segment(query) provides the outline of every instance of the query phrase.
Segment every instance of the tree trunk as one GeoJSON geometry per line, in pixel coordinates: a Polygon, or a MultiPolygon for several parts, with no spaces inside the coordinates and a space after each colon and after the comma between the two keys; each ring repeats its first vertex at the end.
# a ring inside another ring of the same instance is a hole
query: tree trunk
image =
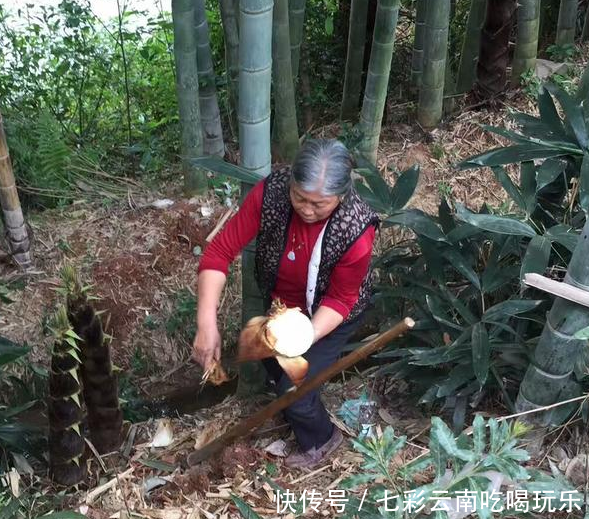
{"type": "Polygon", "coordinates": [[[25,270],[32,268],[32,261],[30,250],[31,245],[22,211],[11,162],[4,129],[2,116],[0,112],[0,200],[6,232],[6,236],[10,249],[10,253],[18,265],[25,270]]]}
{"type": "Polygon", "coordinates": [[[576,28],[576,21],[578,9],[578,0],[561,0],[558,19],[556,39],[556,45],[563,46],[569,44],[574,44],[576,28]]]}
{"type": "MultiPolygon", "coordinates": [[[[240,65],[239,86],[239,108],[238,112],[240,149],[240,166],[265,176],[271,172],[270,129],[270,107],[271,93],[273,0],[241,0],[239,28],[240,32],[239,61],[240,65]]],[[[242,255],[242,324],[246,323],[250,318],[264,314],[264,303],[254,278],[255,245],[251,242],[245,249],[242,255]]],[[[264,383],[264,370],[261,362],[250,362],[240,365],[238,394],[245,396],[261,391],[264,383]]],[[[242,183],[242,198],[251,187],[242,183]]]]}
{"type": "Polygon", "coordinates": [[[456,85],[456,93],[462,93],[469,92],[472,88],[476,80],[476,71],[479,54],[481,34],[482,29],[485,18],[486,0],[471,0],[471,4],[468,17],[466,30],[464,37],[459,66],[456,85]]]}
{"type": "Polygon", "coordinates": [[[176,67],[176,84],[181,132],[181,146],[184,180],[184,190],[187,195],[204,192],[207,187],[207,179],[206,174],[191,163],[191,159],[203,155],[203,147],[199,101],[196,38],[194,29],[195,11],[193,0],[172,0],[172,11],[174,34],[174,52],[176,67]]]}
{"type": "Polygon", "coordinates": [[[425,35],[426,19],[428,0],[416,0],[416,19],[412,57],[411,84],[419,88],[421,85],[421,81],[423,66],[424,41],[425,35]]]}
{"type": "Polygon", "coordinates": [[[582,31],[581,42],[584,43],[589,40],[589,4],[587,4],[586,7],[584,17],[583,29],[582,31]]]}
{"type": "Polygon", "coordinates": [[[479,59],[477,65],[477,77],[476,90],[479,98],[488,99],[497,96],[505,90],[507,82],[507,67],[509,63],[509,41],[513,20],[513,16],[516,5],[515,0],[488,0],[485,21],[481,37],[479,59]]]}
{"type": "Polygon", "coordinates": [[[289,11],[288,15],[289,19],[289,32],[291,51],[291,62],[293,78],[296,82],[299,72],[300,52],[302,40],[304,32],[304,25],[306,0],[289,0],[289,11]]]}
{"type": "Polygon", "coordinates": [[[535,70],[538,46],[538,42],[540,21],[540,0],[519,0],[519,4],[517,10],[517,36],[516,45],[512,68],[512,84],[518,83],[522,74],[530,70],[535,70]]]}
{"type": "Polygon", "coordinates": [[[360,147],[361,153],[374,164],[376,163],[382,120],[386,99],[395,39],[395,34],[398,18],[400,0],[379,0],[377,9],[373,41],[360,120],[360,127],[363,137],[360,147]]]}
{"type": "Polygon", "coordinates": [[[424,44],[424,56],[422,78],[418,108],[418,120],[422,127],[429,129],[434,127],[440,122],[443,112],[443,99],[445,84],[446,63],[448,42],[450,5],[450,0],[441,0],[428,6],[426,22],[426,30],[424,44]]]}
{"type": "Polygon", "coordinates": [[[237,135],[237,118],[239,65],[239,40],[238,17],[238,12],[235,8],[234,0],[220,0],[220,8],[223,27],[225,48],[225,60],[227,79],[227,86],[229,102],[229,119],[233,136],[237,135]]]}
{"type": "MultiPolygon", "coordinates": [[[[585,307],[556,296],[547,318],[542,335],[533,353],[533,359],[521,384],[516,404],[517,412],[533,409],[558,402],[567,398],[576,384],[571,376],[575,365],[586,346],[588,341],[575,339],[573,334],[589,325],[589,309],[585,307]]],[[[589,263],[586,259],[589,255],[589,219],[585,225],[572,256],[564,282],[586,290],[589,285],[589,263]]],[[[559,407],[553,412],[535,413],[532,418],[536,422],[543,425],[560,423],[565,417],[559,407]]]]}
{"type": "Polygon", "coordinates": [[[366,0],[352,0],[349,22],[347,53],[345,74],[343,96],[341,108],[341,120],[354,121],[357,119],[361,94],[364,52],[366,33],[366,25],[368,8],[368,4],[366,0]]]}
{"type": "Polygon", "coordinates": [[[273,88],[274,92],[274,123],[272,134],[275,150],[280,159],[292,162],[299,148],[299,142],[294,83],[292,74],[291,55],[291,49],[289,33],[289,21],[288,0],[274,0],[272,43],[273,88]]]}
{"type": "Polygon", "coordinates": [[[206,155],[215,155],[223,158],[225,152],[221,120],[216,91],[215,76],[211,51],[209,29],[206,14],[205,0],[195,0],[195,25],[197,48],[197,65],[199,81],[199,92],[201,120],[203,135],[203,150],[206,155]]]}

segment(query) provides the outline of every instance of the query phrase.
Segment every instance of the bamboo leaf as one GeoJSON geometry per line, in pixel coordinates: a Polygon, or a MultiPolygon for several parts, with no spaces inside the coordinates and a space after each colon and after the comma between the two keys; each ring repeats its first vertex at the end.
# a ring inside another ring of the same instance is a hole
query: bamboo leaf
{"type": "Polygon", "coordinates": [[[442,324],[443,324],[457,330],[462,331],[463,327],[449,320],[445,313],[441,307],[438,299],[427,295],[426,300],[427,306],[435,320],[442,324]]]}
{"type": "Polygon", "coordinates": [[[414,165],[399,175],[395,184],[390,192],[390,202],[391,212],[401,210],[410,200],[414,193],[418,183],[420,170],[419,165],[414,165]]]}
{"type": "Polygon", "coordinates": [[[365,185],[360,181],[357,180],[355,183],[355,188],[359,195],[372,209],[378,213],[383,214],[388,214],[388,206],[382,203],[380,199],[365,185]]]}
{"type": "Polygon", "coordinates": [[[511,198],[522,210],[526,211],[526,204],[524,199],[519,189],[513,182],[503,167],[499,166],[496,166],[491,168],[494,174],[497,179],[501,184],[507,193],[511,198]]]}
{"type": "Polygon", "coordinates": [[[416,234],[419,234],[423,235],[435,241],[447,241],[445,236],[441,230],[436,224],[433,219],[421,211],[416,209],[410,209],[393,215],[385,219],[383,223],[390,225],[399,225],[411,228],[416,234]]]}
{"type": "Polygon", "coordinates": [[[566,122],[571,128],[579,144],[582,148],[586,149],[588,145],[588,137],[582,109],[580,104],[577,103],[567,92],[553,84],[547,83],[544,87],[557,98],[564,112],[566,122]]]}
{"type": "Polygon", "coordinates": [[[361,174],[366,181],[372,193],[377,200],[379,200],[383,207],[387,207],[385,212],[391,213],[391,188],[387,182],[384,179],[379,171],[375,168],[362,168],[355,170],[360,174],[361,174]]]}
{"type": "Polygon", "coordinates": [[[481,414],[477,414],[473,422],[473,442],[474,450],[475,454],[479,457],[483,454],[485,448],[486,440],[485,421],[481,414]]]}
{"type": "Polygon", "coordinates": [[[536,189],[539,190],[555,181],[564,170],[566,165],[563,160],[556,158],[549,158],[543,162],[541,166],[538,168],[537,177],[537,185],[536,189]]]}
{"type": "Polygon", "coordinates": [[[446,199],[447,198],[442,198],[438,208],[438,218],[443,231],[447,235],[456,228],[456,224],[452,215],[451,209],[446,199]]]}
{"type": "Polygon", "coordinates": [[[490,363],[490,358],[491,350],[488,335],[484,323],[480,322],[473,326],[472,333],[472,358],[475,375],[482,387],[486,381],[488,374],[490,363]]]}
{"type": "Polygon", "coordinates": [[[226,162],[218,157],[210,156],[202,156],[204,157],[193,158],[188,161],[195,166],[212,172],[224,175],[249,184],[255,184],[264,178],[264,176],[239,166],[226,162]]]}
{"type": "Polygon", "coordinates": [[[548,265],[551,249],[551,243],[549,239],[543,236],[537,235],[532,238],[528,245],[522,264],[520,274],[520,279],[523,280],[525,274],[530,273],[543,273],[548,265]]]}
{"type": "Polygon", "coordinates": [[[0,337],[0,366],[13,362],[27,354],[30,350],[30,348],[21,346],[1,336],[0,337]]]}
{"type": "Polygon", "coordinates": [[[469,211],[461,204],[457,203],[456,206],[457,210],[456,214],[459,219],[476,227],[492,232],[502,234],[526,236],[531,237],[536,236],[536,232],[527,224],[518,220],[511,218],[493,215],[473,213],[469,211]]]}
{"type": "Polygon", "coordinates": [[[520,172],[520,186],[522,194],[526,203],[526,214],[532,214],[536,206],[537,197],[536,196],[537,189],[536,174],[536,167],[533,161],[526,161],[521,163],[520,172]]]}
{"type": "Polygon", "coordinates": [[[572,154],[578,155],[582,154],[581,150],[571,145],[567,146],[547,146],[536,144],[520,144],[512,146],[497,148],[465,160],[456,165],[458,168],[463,169],[485,166],[497,166],[538,159],[543,159],[572,154]]]}
{"type": "Polygon", "coordinates": [[[543,85],[539,88],[538,103],[541,121],[554,132],[558,134],[564,134],[564,128],[549,90],[543,85]]]}
{"type": "Polygon", "coordinates": [[[581,207],[587,216],[589,216],[589,153],[586,152],[584,155],[581,166],[579,176],[579,203],[581,207]]]}
{"type": "Polygon", "coordinates": [[[545,232],[544,236],[551,240],[551,241],[556,242],[566,247],[569,251],[573,252],[577,244],[578,240],[578,234],[569,226],[563,224],[559,224],[550,228],[545,232]]]}
{"type": "Polygon", "coordinates": [[[540,300],[519,300],[513,299],[498,303],[490,308],[483,314],[482,319],[483,322],[487,322],[500,321],[513,316],[528,312],[538,307],[544,301],[540,300]]]}
{"type": "Polygon", "coordinates": [[[235,494],[231,494],[231,498],[239,511],[244,518],[245,519],[264,519],[254,511],[245,501],[235,494]]]}
{"type": "Polygon", "coordinates": [[[438,417],[432,417],[432,426],[430,440],[433,438],[440,447],[449,455],[467,462],[472,461],[475,459],[474,453],[464,449],[460,449],[457,445],[453,434],[446,424],[438,417]]]}

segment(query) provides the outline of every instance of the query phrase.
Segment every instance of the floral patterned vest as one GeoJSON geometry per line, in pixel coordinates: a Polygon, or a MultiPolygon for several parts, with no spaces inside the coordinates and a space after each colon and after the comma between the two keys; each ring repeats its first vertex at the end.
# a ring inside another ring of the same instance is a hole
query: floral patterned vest
{"type": "MultiPolygon", "coordinates": [[[[255,272],[256,281],[268,308],[272,292],[274,288],[281,259],[287,245],[287,234],[293,211],[289,194],[290,169],[286,167],[274,171],[265,180],[262,205],[260,229],[256,239],[255,272]]],[[[308,269],[315,268],[316,273],[315,285],[307,288],[311,290],[312,298],[311,313],[316,311],[323,296],[327,290],[332,270],[343,256],[370,225],[378,226],[379,220],[376,214],[359,196],[353,188],[331,215],[322,237],[320,260],[317,266],[312,258],[308,269]]],[[[369,269],[361,285],[357,302],[344,322],[352,321],[369,305],[371,293],[371,270],[369,269]]]]}

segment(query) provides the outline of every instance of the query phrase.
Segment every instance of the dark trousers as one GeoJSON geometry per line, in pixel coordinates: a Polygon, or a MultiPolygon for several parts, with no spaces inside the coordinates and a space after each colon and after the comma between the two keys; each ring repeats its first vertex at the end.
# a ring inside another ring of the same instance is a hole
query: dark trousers
{"type": "MultiPolygon", "coordinates": [[[[313,447],[319,447],[329,440],[333,432],[333,425],[320,397],[320,387],[302,397],[284,410],[284,417],[289,422],[301,449],[305,452],[313,447]]],[[[342,324],[329,334],[315,343],[303,356],[308,361],[309,365],[307,380],[311,378],[336,361],[340,355],[343,347],[360,324],[362,316],[361,316],[348,323],[342,324]]],[[[279,397],[294,385],[273,357],[262,361],[268,373],[270,380],[274,382],[276,391],[279,397]]]]}

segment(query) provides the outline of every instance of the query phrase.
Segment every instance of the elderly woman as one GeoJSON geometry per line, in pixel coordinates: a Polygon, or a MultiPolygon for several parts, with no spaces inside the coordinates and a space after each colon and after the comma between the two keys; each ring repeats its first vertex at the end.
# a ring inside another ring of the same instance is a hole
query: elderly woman
{"type": "MultiPolygon", "coordinates": [[[[237,213],[206,249],[199,265],[197,322],[198,331],[194,341],[194,356],[204,369],[220,358],[221,340],[217,325],[217,310],[230,263],[252,239],[256,238],[255,272],[258,285],[267,302],[277,297],[288,307],[300,307],[310,317],[315,333],[314,343],[304,356],[309,364],[308,378],[313,376],[337,360],[341,350],[357,327],[370,298],[370,279],[369,268],[375,231],[378,224],[377,216],[360,198],[353,188],[351,173],[353,164],[350,154],[341,142],[334,140],[310,140],[305,143],[291,167],[275,171],[251,190],[237,213]]],[[[297,401],[283,412],[299,443],[299,449],[284,460],[288,466],[311,468],[333,452],[342,442],[342,435],[332,423],[319,395],[319,391],[315,391],[297,401]]],[[[293,384],[273,357],[263,361],[278,394],[283,394],[293,384]]]]}

